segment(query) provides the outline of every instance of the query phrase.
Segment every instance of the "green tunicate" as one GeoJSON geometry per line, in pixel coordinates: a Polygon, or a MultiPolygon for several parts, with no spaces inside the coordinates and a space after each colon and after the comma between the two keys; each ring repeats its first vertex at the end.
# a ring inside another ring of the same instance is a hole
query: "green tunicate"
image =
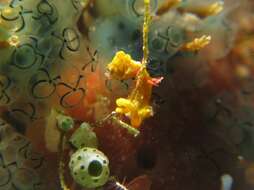
{"type": "Polygon", "coordinates": [[[76,183],[86,188],[95,188],[103,186],[108,180],[109,178],[109,162],[107,157],[100,151],[96,149],[92,148],[85,147],[76,151],[71,157],[69,164],[69,169],[70,167],[71,174],[76,183]]]}
{"type": "Polygon", "coordinates": [[[78,149],[83,147],[87,147],[96,148],[98,147],[98,142],[96,134],[93,131],[90,125],[89,124],[84,122],[73,134],[70,139],[71,144],[76,148],[78,149]]]}
{"type": "Polygon", "coordinates": [[[74,125],[74,122],[72,118],[71,117],[59,114],[57,117],[58,127],[65,132],[66,132],[72,129],[74,125]]]}

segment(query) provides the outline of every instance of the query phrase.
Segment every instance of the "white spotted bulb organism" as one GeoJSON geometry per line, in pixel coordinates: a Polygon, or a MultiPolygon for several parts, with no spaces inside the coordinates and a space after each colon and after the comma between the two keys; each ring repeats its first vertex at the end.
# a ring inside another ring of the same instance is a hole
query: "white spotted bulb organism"
{"type": "Polygon", "coordinates": [[[109,175],[109,162],[107,157],[100,151],[96,149],[92,148],[85,147],[76,151],[71,157],[69,164],[69,169],[70,167],[71,174],[76,183],[77,183],[83,187],[88,188],[94,188],[102,186],[108,181],[109,175]]]}

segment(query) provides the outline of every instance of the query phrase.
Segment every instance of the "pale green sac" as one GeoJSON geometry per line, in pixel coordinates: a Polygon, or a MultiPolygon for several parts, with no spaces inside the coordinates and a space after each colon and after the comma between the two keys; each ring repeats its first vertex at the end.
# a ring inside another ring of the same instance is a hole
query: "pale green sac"
{"type": "Polygon", "coordinates": [[[60,114],[57,116],[57,120],[58,126],[62,131],[66,132],[70,130],[74,127],[74,122],[72,118],[71,117],[60,114]]]}
{"type": "Polygon", "coordinates": [[[74,153],[71,157],[69,164],[69,169],[70,167],[71,174],[76,183],[77,183],[83,187],[88,188],[95,188],[103,186],[107,181],[108,181],[110,172],[109,169],[109,163],[108,159],[103,153],[96,149],[92,148],[85,147],[85,148],[80,149],[74,153]]]}
{"type": "Polygon", "coordinates": [[[84,122],[85,123],[82,123],[80,127],[74,132],[70,139],[70,143],[76,148],[79,149],[85,147],[97,148],[98,146],[98,142],[96,134],[93,131],[91,127],[88,123],[84,122]]]}

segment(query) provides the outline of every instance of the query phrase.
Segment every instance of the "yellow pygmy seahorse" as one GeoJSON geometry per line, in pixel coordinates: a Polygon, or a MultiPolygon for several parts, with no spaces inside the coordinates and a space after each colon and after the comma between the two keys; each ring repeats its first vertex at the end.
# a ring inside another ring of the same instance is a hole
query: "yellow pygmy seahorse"
{"type": "Polygon", "coordinates": [[[141,62],[134,61],[131,56],[121,51],[117,52],[111,63],[107,66],[110,76],[115,79],[122,80],[135,77],[136,81],[135,86],[127,98],[119,98],[115,101],[117,106],[115,110],[116,114],[123,114],[130,119],[131,127],[138,128],[142,123],[144,119],[153,116],[153,110],[151,104],[150,106],[152,90],[153,85],[158,85],[161,81],[163,77],[157,78],[152,78],[148,72],[146,67],[149,55],[148,42],[149,25],[151,20],[150,11],[150,0],[144,0],[145,8],[144,20],[143,29],[143,58],[141,62]]]}

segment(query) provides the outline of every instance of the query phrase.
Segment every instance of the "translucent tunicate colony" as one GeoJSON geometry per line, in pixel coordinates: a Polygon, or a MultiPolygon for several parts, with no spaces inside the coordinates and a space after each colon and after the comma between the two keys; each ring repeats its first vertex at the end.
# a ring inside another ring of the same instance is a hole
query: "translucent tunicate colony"
{"type": "Polygon", "coordinates": [[[62,107],[67,108],[75,106],[76,103],[69,103],[69,98],[77,92],[81,99],[83,98],[85,91],[80,85],[84,77],[80,73],[80,69],[73,64],[69,59],[78,55],[81,48],[81,38],[76,26],[77,21],[81,13],[82,8],[79,1],[71,0],[64,1],[64,5],[61,0],[15,0],[8,3],[3,3],[0,9],[1,13],[0,23],[1,33],[1,41],[10,41],[10,43],[0,49],[1,99],[1,106],[8,106],[9,113],[11,117],[30,122],[45,116],[50,108],[47,104],[56,104],[51,101],[55,99],[56,103],[62,107]],[[76,73],[72,80],[68,81],[65,75],[66,69],[72,70],[76,73]],[[64,89],[59,92],[59,88],[64,89]]]}

